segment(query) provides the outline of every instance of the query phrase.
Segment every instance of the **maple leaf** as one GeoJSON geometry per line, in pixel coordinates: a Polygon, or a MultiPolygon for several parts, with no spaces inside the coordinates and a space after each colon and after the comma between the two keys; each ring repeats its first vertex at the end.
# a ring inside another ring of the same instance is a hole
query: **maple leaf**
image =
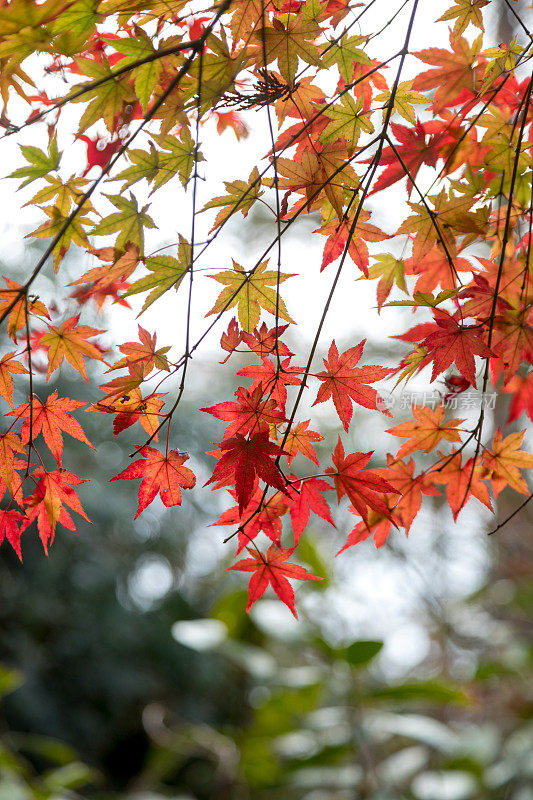
{"type": "Polygon", "coordinates": [[[107,199],[118,209],[115,213],[109,214],[98,222],[91,231],[91,235],[108,235],[114,233],[118,233],[115,243],[116,249],[125,249],[130,242],[138,247],[142,253],[144,246],[144,228],[157,228],[153,220],[146,212],[150,204],[144,206],[139,211],[137,200],[132,193],[128,199],[119,195],[107,195],[107,199]]]}
{"type": "Polygon", "coordinates": [[[321,493],[333,488],[328,482],[320,478],[312,477],[304,481],[300,481],[291,476],[291,485],[296,496],[290,506],[290,514],[294,535],[294,541],[297,545],[301,535],[309,520],[311,510],[334,527],[328,502],[321,493]]]}
{"type": "Polygon", "coordinates": [[[503,439],[502,429],[498,428],[494,435],[492,447],[485,450],[482,462],[488,473],[494,493],[497,497],[506,485],[523,494],[529,494],[528,486],[520,473],[520,469],[528,469],[533,468],[533,456],[519,449],[526,431],[512,433],[503,439]]]}
{"type": "Polygon", "coordinates": [[[454,362],[459,372],[475,387],[476,383],[474,354],[487,358],[493,354],[486,344],[479,336],[475,326],[465,326],[460,324],[451,316],[435,311],[436,330],[428,335],[421,343],[427,350],[433,361],[432,381],[454,362]]]}
{"type": "MultiPolygon", "coordinates": [[[[405,293],[407,293],[407,287],[405,279],[405,265],[403,260],[399,260],[390,254],[382,254],[374,256],[375,262],[368,271],[368,279],[380,278],[377,288],[377,296],[378,308],[379,312],[387,299],[394,284],[405,293]]],[[[362,280],[363,276],[357,279],[362,280]]]]}
{"type": "MultiPolygon", "coordinates": [[[[354,263],[359,267],[366,277],[368,277],[369,251],[365,241],[376,242],[389,238],[379,228],[369,222],[370,212],[363,209],[359,215],[358,220],[348,244],[348,254],[354,263]]],[[[324,249],[321,271],[327,266],[341,256],[346,248],[352,223],[348,219],[340,224],[332,222],[316,231],[328,237],[324,249]]]]}
{"type": "Polygon", "coordinates": [[[15,498],[20,488],[20,480],[15,471],[18,467],[18,461],[15,454],[21,454],[25,455],[26,451],[22,443],[19,435],[13,431],[8,431],[0,435],[0,476],[8,490],[15,498]]]}
{"type": "Polygon", "coordinates": [[[294,366],[290,367],[290,356],[281,363],[279,371],[271,359],[266,358],[261,365],[252,365],[245,367],[237,372],[238,375],[250,378],[253,382],[248,390],[252,393],[260,386],[263,393],[275,400],[280,409],[284,412],[287,398],[287,385],[300,385],[301,379],[297,376],[304,371],[301,367],[294,366]]]}
{"type": "Polygon", "coordinates": [[[203,208],[201,212],[215,208],[220,208],[209,233],[215,230],[225,223],[237,210],[246,218],[252,206],[263,193],[260,189],[261,184],[257,167],[254,167],[247,182],[242,180],[237,180],[229,182],[224,182],[225,187],[228,194],[211,199],[203,208]]]}
{"type": "Polygon", "coordinates": [[[16,352],[12,351],[1,357],[0,364],[0,394],[9,404],[13,409],[13,403],[12,399],[13,393],[13,380],[12,375],[21,374],[29,374],[28,371],[20,362],[13,358],[16,352]]]}
{"type": "Polygon", "coordinates": [[[36,179],[46,177],[50,172],[58,169],[61,157],[57,147],[57,138],[54,134],[49,141],[48,149],[48,153],[45,153],[36,147],[27,145],[21,145],[20,149],[24,157],[28,161],[29,166],[20,167],[13,172],[9,177],[14,178],[26,178],[20,185],[20,189],[36,179]]]}
{"type": "Polygon", "coordinates": [[[287,325],[278,325],[277,328],[268,329],[264,321],[259,328],[255,328],[251,333],[244,331],[242,333],[242,341],[262,360],[268,356],[276,352],[282,357],[293,356],[287,345],[280,340],[281,336],[289,326],[287,325]]]}
{"type": "Polygon", "coordinates": [[[420,509],[422,501],[422,495],[439,495],[438,491],[433,488],[430,478],[423,474],[414,476],[415,464],[413,458],[406,463],[398,458],[387,454],[387,467],[379,470],[380,474],[400,493],[399,499],[394,498],[393,514],[396,523],[405,527],[406,536],[408,535],[412,524],[420,509]]]}
{"type": "Polygon", "coordinates": [[[83,356],[101,361],[103,360],[102,355],[95,345],[85,340],[105,331],[84,325],[78,325],[79,314],[66,320],[59,326],[49,326],[49,332],[43,335],[40,340],[40,345],[48,349],[48,360],[47,381],[56,369],[58,369],[65,358],[84,378],[88,382],[88,378],[83,356]]]}
{"type": "Polygon", "coordinates": [[[218,363],[225,364],[227,361],[242,341],[242,333],[235,318],[233,318],[229,323],[227,331],[221,334],[221,348],[229,353],[224,360],[218,363]]]}
{"type": "Polygon", "coordinates": [[[533,370],[526,376],[516,374],[503,388],[504,392],[512,393],[513,395],[509,409],[509,413],[507,421],[508,423],[515,420],[521,413],[526,412],[532,421],[533,419],[533,370]]]}
{"type": "Polygon", "coordinates": [[[178,290],[184,277],[191,266],[192,250],[188,241],[179,234],[178,259],[168,255],[159,255],[143,259],[145,266],[150,273],[136,281],[127,289],[126,297],[147,291],[150,292],[145,301],[139,315],[145,312],[156,300],[173,287],[178,290]]]}
{"type": "Polygon", "coordinates": [[[445,421],[445,409],[442,404],[433,409],[428,406],[412,405],[412,412],[415,420],[405,422],[385,431],[397,437],[410,437],[407,442],[403,443],[396,454],[396,458],[400,459],[418,450],[428,453],[442,440],[453,442],[461,442],[460,432],[455,428],[466,420],[457,418],[445,421]]]}
{"type": "Polygon", "coordinates": [[[348,145],[348,152],[352,153],[362,132],[372,133],[374,128],[370,120],[370,111],[364,108],[364,102],[362,97],[355,100],[348,94],[344,94],[337,103],[325,109],[323,113],[329,119],[329,123],[320,136],[320,141],[324,143],[333,142],[343,137],[348,145]]]}
{"type": "Polygon", "coordinates": [[[321,578],[310,573],[302,567],[286,561],[296,548],[284,549],[271,545],[265,554],[255,552],[248,548],[251,558],[246,558],[227,568],[227,570],[237,570],[253,573],[249,583],[247,612],[264,593],[269,584],[270,584],[279,598],[291,611],[296,619],[294,592],[287,578],[302,580],[321,580],[321,578]]]}
{"type": "MultiPolygon", "coordinates": [[[[237,553],[241,552],[262,530],[279,548],[282,529],[281,517],[289,510],[290,500],[286,495],[278,491],[269,497],[264,498],[264,493],[257,481],[257,485],[247,505],[241,512],[238,505],[234,506],[223,513],[214,525],[226,526],[230,525],[238,529],[238,546],[237,553]]],[[[238,495],[235,490],[229,490],[230,495],[236,500],[238,495]]]]}
{"type": "MultiPolygon", "coordinates": [[[[467,259],[456,256],[453,259],[453,269],[447,256],[441,247],[435,246],[419,259],[411,258],[405,260],[405,268],[406,274],[413,274],[418,277],[413,292],[413,296],[419,293],[424,294],[430,293],[439,285],[445,290],[452,290],[456,288],[457,282],[457,273],[461,271],[472,271],[473,267],[467,259]]],[[[471,316],[463,306],[463,317],[471,316]]],[[[463,289],[456,296],[463,297],[463,289]]]]}
{"type": "Polygon", "coordinates": [[[472,96],[475,90],[476,78],[480,77],[480,68],[474,66],[478,54],[481,49],[481,36],[471,44],[464,37],[454,38],[450,31],[450,51],[440,48],[429,48],[412,54],[422,61],[433,66],[433,68],[419,74],[414,80],[412,86],[415,91],[423,91],[436,87],[432,108],[435,114],[439,113],[447,106],[453,106],[472,96]]]}
{"type": "Polygon", "coordinates": [[[474,458],[469,458],[463,466],[462,457],[454,448],[452,452],[452,457],[439,453],[444,462],[444,466],[430,473],[429,477],[437,484],[446,484],[446,496],[455,520],[470,497],[474,496],[492,512],[492,507],[487,485],[482,481],[486,476],[486,470],[476,463],[474,467],[474,458]]]}
{"type": "MultiPolygon", "coordinates": [[[[338,350],[334,339],[329,349],[328,360],[324,359],[324,364],[326,371],[317,373],[316,377],[323,382],[313,406],[332,398],[343,427],[347,432],[352,415],[352,400],[366,408],[377,409],[376,402],[381,399],[376,390],[367,384],[377,381],[390,374],[390,370],[381,366],[369,365],[359,368],[355,366],[360,360],[366,340],[361,341],[358,345],[349,349],[339,356],[338,350]]],[[[391,416],[387,409],[383,402],[383,411],[387,416],[391,416]]]]}
{"type": "MultiPolygon", "coordinates": [[[[392,526],[391,520],[375,510],[369,509],[367,519],[359,521],[349,534],[347,540],[343,546],[338,552],[337,555],[367,539],[372,534],[375,546],[379,548],[383,546],[391,530],[392,526]]],[[[360,516],[359,512],[351,505],[349,511],[355,515],[360,516]]]]}
{"type": "Polygon", "coordinates": [[[139,247],[132,243],[127,243],[125,250],[119,250],[112,248],[89,249],[89,253],[96,256],[103,261],[111,263],[88,270],[81,278],[69,284],[71,286],[92,282],[96,282],[103,288],[109,286],[117,281],[121,282],[130,277],[135,270],[140,260],[140,256],[139,247]]]}
{"type": "Polygon", "coordinates": [[[272,458],[287,454],[279,446],[269,441],[267,431],[261,431],[247,439],[239,433],[221,443],[218,447],[223,453],[216,466],[212,476],[205,485],[215,482],[220,486],[235,481],[235,487],[240,514],[249,502],[255,488],[256,476],[272,487],[286,493],[285,483],[279,469],[272,458]]]}
{"type": "Polygon", "coordinates": [[[284,447],[288,454],[287,459],[289,467],[298,452],[301,453],[312,461],[318,466],[318,460],[312,443],[322,441],[323,437],[315,431],[308,429],[311,420],[307,420],[299,423],[289,431],[285,438],[285,442],[284,447]]]}
{"type": "Polygon", "coordinates": [[[158,492],[163,503],[167,507],[181,505],[182,496],[180,487],[192,489],[197,481],[193,471],[183,465],[190,455],[172,449],[164,455],[155,448],[145,446],[138,451],[143,458],[132,463],[117,475],[109,480],[113,481],[123,479],[135,479],[142,478],[138,496],[139,502],[135,519],[139,516],[155,498],[158,492]]]}
{"type": "Polygon", "coordinates": [[[533,326],[529,324],[523,315],[510,312],[505,312],[495,318],[493,338],[491,344],[491,349],[498,359],[495,368],[503,369],[506,381],[517,372],[522,361],[533,362],[533,326]]]}
{"type": "Polygon", "coordinates": [[[259,385],[252,393],[241,387],[235,393],[238,402],[229,401],[220,403],[212,407],[199,409],[202,411],[211,414],[219,419],[230,422],[225,431],[224,436],[225,441],[237,434],[245,435],[255,431],[261,432],[268,429],[270,425],[277,425],[285,421],[284,413],[276,408],[276,402],[272,399],[263,399],[263,388],[259,385]]]}
{"type": "Polygon", "coordinates": [[[483,31],[484,29],[481,9],[487,5],[490,0],[454,0],[454,5],[450,8],[440,17],[438,21],[445,21],[455,19],[453,34],[454,39],[460,36],[471,23],[483,31]]]}
{"type": "MultiPolygon", "coordinates": [[[[398,83],[394,97],[393,110],[398,113],[407,121],[414,125],[417,123],[415,112],[412,106],[415,104],[423,104],[428,103],[428,98],[424,95],[412,89],[412,79],[398,83]]],[[[375,101],[384,105],[383,112],[383,119],[385,120],[392,97],[392,92],[388,91],[379,94],[374,97],[375,101]]]]}
{"type": "MultiPolygon", "coordinates": [[[[25,295],[23,287],[14,280],[4,277],[7,289],[0,289],[0,315],[4,314],[8,308],[12,306],[7,319],[7,331],[9,336],[15,341],[17,332],[26,326],[27,322],[25,295]],[[13,306],[13,302],[19,290],[21,295],[13,306]]],[[[49,314],[47,308],[42,302],[35,298],[29,297],[27,304],[28,314],[48,318],[49,320],[49,314]]]]}
{"type": "Polygon", "coordinates": [[[15,510],[0,509],[0,544],[6,539],[15,551],[20,561],[22,562],[22,557],[20,541],[22,532],[20,523],[24,518],[23,514],[15,510]]]}
{"type": "Polygon", "coordinates": [[[86,436],[81,426],[70,412],[80,408],[86,404],[68,398],[58,398],[58,392],[54,391],[49,395],[44,404],[38,397],[34,396],[31,402],[22,404],[8,414],[24,420],[21,430],[21,440],[26,445],[31,439],[34,440],[41,432],[46,443],[60,467],[62,460],[63,440],[62,431],[95,449],[86,436]],[[30,421],[32,417],[32,427],[30,431],[30,421]]]}
{"type": "MultiPolygon", "coordinates": [[[[440,143],[436,134],[439,129],[435,120],[424,123],[417,120],[413,127],[409,127],[396,123],[390,123],[391,131],[399,144],[395,144],[396,154],[392,147],[388,146],[383,149],[380,160],[380,166],[387,166],[374,185],[371,194],[382,190],[407,177],[406,172],[399,159],[397,153],[414,180],[423,164],[434,167],[440,154],[436,146],[440,143]],[[429,141],[425,140],[429,134],[429,141]]],[[[407,184],[408,197],[410,196],[413,188],[412,182],[408,179],[407,184]]]]}
{"type": "Polygon", "coordinates": [[[139,342],[129,342],[119,345],[120,352],[124,353],[125,357],[114,363],[107,371],[108,372],[127,367],[128,369],[134,365],[142,364],[144,368],[143,375],[148,375],[154,368],[160,370],[170,371],[166,353],[170,350],[170,346],[160,348],[156,350],[156,343],[157,337],[155,333],[153,335],[139,325],[138,326],[139,342]]]}
{"type": "MultiPolygon", "coordinates": [[[[358,177],[349,162],[349,153],[347,145],[344,141],[340,140],[322,145],[320,150],[303,149],[299,161],[282,157],[276,160],[279,175],[277,184],[280,189],[305,195],[289,212],[294,216],[300,208],[305,208],[308,212],[320,207],[326,198],[334,209],[340,222],[343,218],[343,207],[346,188],[352,189],[359,184],[358,177]]],[[[263,179],[264,185],[274,185],[270,181],[263,179]]]]}
{"type": "Polygon", "coordinates": [[[357,452],[349,454],[345,457],[343,444],[339,436],[332,458],[335,468],[327,467],[326,473],[332,476],[334,481],[338,500],[347,495],[353,506],[366,522],[369,508],[381,513],[389,519],[391,515],[382,495],[386,493],[398,494],[397,490],[374,469],[366,469],[373,451],[365,453],[357,452]]]}
{"type": "Polygon", "coordinates": [[[294,275],[267,270],[268,261],[260,263],[253,272],[247,273],[241,265],[233,260],[233,271],[228,270],[209,277],[226,286],[219,296],[214,306],[206,315],[218,314],[237,305],[240,325],[246,333],[251,333],[258,324],[260,319],[260,309],[265,309],[275,316],[277,310],[279,318],[291,322],[295,322],[289,315],[282,297],[277,297],[276,291],[272,287],[277,287],[278,283],[282,283],[294,275]]]}
{"type": "Polygon", "coordinates": [[[253,32],[253,38],[259,40],[259,44],[255,46],[256,62],[259,66],[264,66],[277,59],[279,71],[288,82],[293,83],[297,71],[298,63],[298,58],[309,64],[316,66],[320,65],[320,55],[318,50],[312,42],[320,32],[319,26],[312,20],[308,19],[305,11],[293,16],[287,17],[285,25],[279,18],[274,18],[272,27],[261,26],[253,32]]]}
{"type": "Polygon", "coordinates": [[[116,414],[113,426],[113,431],[116,435],[139,421],[144,430],[157,441],[156,432],[159,426],[159,413],[163,404],[163,398],[167,393],[152,393],[144,397],[137,386],[144,375],[144,367],[138,367],[140,375],[135,373],[135,367],[131,368],[130,375],[123,378],[118,378],[99,387],[103,389],[110,388],[109,396],[100,400],[93,405],[95,409],[103,413],[112,413],[116,414]],[[124,390],[126,385],[132,385],[131,389],[124,390]]]}
{"type": "Polygon", "coordinates": [[[83,509],[77,493],[72,487],[87,482],[62,469],[47,472],[43,467],[37,467],[32,474],[33,478],[37,483],[35,491],[25,499],[26,517],[23,528],[27,527],[37,518],[38,531],[46,554],[54,539],[56,527],[58,523],[70,530],[75,530],[75,526],[67,507],[81,515],[85,519],[90,522],[83,509]]]}

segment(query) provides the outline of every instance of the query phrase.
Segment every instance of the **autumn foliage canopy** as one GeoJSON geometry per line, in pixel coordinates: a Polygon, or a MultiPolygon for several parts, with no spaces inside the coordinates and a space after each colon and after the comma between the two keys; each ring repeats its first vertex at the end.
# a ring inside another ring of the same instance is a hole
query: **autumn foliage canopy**
{"type": "Polygon", "coordinates": [[[168,447],[173,421],[204,341],[220,342],[220,374],[238,373],[238,391],[197,412],[217,419],[221,435],[210,451],[213,472],[206,485],[225,496],[228,508],[217,521],[238,553],[230,569],[250,573],[249,606],[270,586],[296,616],[292,580],[319,579],[297,563],[298,543],[313,513],[332,526],[332,504],[348,504],[356,519],[342,551],[372,536],[379,548],[390,534],[408,533],[427,495],[443,495],[456,520],[468,502],[493,508],[495,499],[507,486],[516,493],[516,511],[531,497],[524,471],[533,467],[533,456],[523,449],[524,428],[533,415],[532,155],[531,38],[522,20],[512,42],[490,42],[484,26],[494,0],[453,0],[434,28],[449,31],[448,46],[413,50],[412,39],[421,12],[419,0],[386,7],[382,29],[364,27],[375,0],[224,0],[211,8],[181,0],[4,0],[0,7],[1,126],[4,139],[32,130],[34,145],[22,144],[11,186],[31,186],[42,221],[30,235],[47,249],[18,282],[6,276],[0,294],[0,318],[11,341],[0,361],[0,393],[4,403],[0,450],[2,492],[0,535],[21,557],[25,537],[38,533],[46,553],[61,528],[74,529],[83,509],[83,483],[63,459],[64,434],[91,448],[80,410],[101,417],[117,437],[131,427],[139,444],[133,458],[112,480],[139,480],[137,517],[159,496],[165,507],[179,506],[197,482],[186,453],[168,447]],[[322,331],[342,273],[376,285],[375,315],[393,314],[402,354],[396,363],[376,364],[366,354],[373,343],[355,340],[343,349],[335,339],[323,347],[322,331]],[[316,226],[312,246],[321,252],[322,307],[309,351],[293,352],[299,309],[283,299],[285,284],[308,265],[283,262],[283,237],[296,221],[308,214],[316,226]],[[201,148],[202,133],[211,125],[226,136],[247,137],[251,115],[262,115],[270,147],[258,140],[257,165],[248,176],[233,164],[223,193],[199,204],[198,182],[209,170],[210,153],[201,148]],[[268,207],[276,232],[261,258],[251,264],[244,247],[232,263],[215,265],[215,244],[235,216],[245,218],[256,204],[268,207]],[[174,246],[152,251],[145,246],[145,231],[159,226],[141,197],[171,190],[190,204],[174,246]],[[168,293],[186,298],[181,339],[163,343],[143,325],[142,313],[168,293]],[[383,464],[358,448],[352,417],[357,406],[378,417],[389,454],[383,464]],[[139,312],[138,339],[103,348],[101,325],[113,303],[139,312]],[[405,387],[417,375],[439,402],[413,404],[405,421],[394,425],[385,399],[395,387],[405,387]],[[89,406],[45,387],[66,362],[86,381],[98,380],[98,400],[89,406]],[[487,397],[497,390],[512,396],[507,429],[487,435],[487,397]],[[322,440],[320,404],[329,405],[339,421],[333,452],[319,463],[315,446],[322,440]],[[91,266],[72,280],[61,279],[63,259],[73,245],[90,253],[91,266]],[[397,229],[377,224],[375,209],[394,202],[401,192],[408,211],[397,229]],[[204,333],[196,340],[191,333],[191,308],[216,282],[216,302],[203,305],[204,333]],[[63,169],[59,142],[85,148],[86,160],[73,175],[63,169]],[[61,291],[48,307],[39,296],[39,281],[51,262],[61,291]],[[471,426],[457,412],[457,397],[476,391],[479,417],[471,426]],[[392,24],[397,51],[380,51],[380,35],[392,24]],[[200,239],[197,225],[210,220],[209,237],[200,239]]]}

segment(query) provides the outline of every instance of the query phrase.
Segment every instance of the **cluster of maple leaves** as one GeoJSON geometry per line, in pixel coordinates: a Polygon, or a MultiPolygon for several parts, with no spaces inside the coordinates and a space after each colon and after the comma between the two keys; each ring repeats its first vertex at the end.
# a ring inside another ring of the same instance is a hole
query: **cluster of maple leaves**
{"type": "Polygon", "coordinates": [[[251,572],[248,608],[270,586],[296,616],[291,580],[319,579],[289,560],[313,512],[332,526],[331,497],[346,498],[357,521],[342,550],[372,536],[379,548],[394,527],[408,533],[426,495],[445,494],[455,519],[472,496],[488,507],[506,486],[530,498],[521,470],[533,467],[533,456],[521,450],[524,431],[497,432],[487,441],[484,405],[473,430],[451,415],[454,398],[473,387],[483,395],[497,385],[511,396],[508,424],[526,413],[533,420],[532,255],[531,77],[527,73],[533,38],[485,46],[483,13],[490,0],[453,0],[439,23],[450,24],[449,47],[411,51],[410,39],[417,22],[418,0],[409,0],[395,24],[401,41],[398,51],[380,60],[368,54],[379,31],[362,32],[370,4],[340,0],[226,0],[199,16],[187,0],[12,0],[0,6],[0,91],[4,106],[0,120],[6,137],[28,126],[49,136],[46,147],[20,146],[25,163],[11,174],[23,187],[37,180],[40,188],[29,201],[43,213],[43,222],[30,236],[45,240],[46,252],[20,284],[8,276],[0,293],[0,317],[13,344],[0,360],[0,393],[8,408],[0,438],[0,472],[4,493],[0,517],[0,533],[21,557],[21,534],[34,523],[47,553],[58,525],[75,530],[72,511],[86,518],[76,487],[86,482],[63,467],[63,433],[92,448],[75,413],[84,405],[34,381],[43,364],[47,382],[66,361],[88,382],[87,360],[100,362],[110,374],[90,412],[112,415],[114,435],[134,425],[141,441],[134,461],[111,480],[140,479],[138,517],[158,495],[167,508],[182,504],[182,490],[195,487],[195,474],[185,465],[189,455],[168,447],[172,418],[184,392],[191,355],[220,320],[225,327],[220,340],[225,364],[235,352],[250,356],[234,398],[200,410],[227,424],[211,455],[217,461],[207,485],[230,494],[232,506],[216,522],[237,534],[237,553],[249,552],[229,569],[251,572]],[[201,339],[192,343],[188,323],[182,351],[157,346],[156,335],[139,325],[137,341],[117,344],[120,357],[113,362],[98,341],[102,330],[79,322],[116,302],[129,308],[129,298],[144,294],[141,313],[172,289],[192,295],[196,262],[236,213],[246,216],[257,201],[270,203],[279,234],[254,266],[234,265],[209,276],[222,286],[201,339]],[[332,340],[321,371],[312,370],[323,324],[342,270],[376,283],[378,313],[398,305],[419,319],[395,337],[410,349],[394,367],[366,364],[363,340],[341,352],[332,340]],[[311,352],[295,357],[282,337],[295,324],[279,291],[290,275],[268,260],[292,222],[305,213],[318,220],[314,246],[324,249],[321,268],[333,277],[311,352]],[[219,133],[231,128],[238,138],[247,135],[246,112],[260,109],[268,118],[272,148],[262,167],[225,184],[226,193],[196,208],[200,125],[215,121],[219,133]],[[350,427],[354,404],[390,417],[374,383],[387,380],[403,385],[425,369],[427,385],[444,380],[448,392],[437,406],[413,405],[412,418],[386,431],[403,441],[382,466],[371,465],[372,453],[353,450],[350,427]],[[191,197],[192,215],[214,213],[208,241],[201,245],[181,233],[172,253],[146,252],[144,231],[158,226],[130,188],[140,183],[157,192],[175,177],[191,197]],[[48,308],[36,293],[40,274],[50,257],[57,273],[71,244],[85,248],[95,262],[48,308]],[[298,411],[305,386],[314,392],[314,404],[331,403],[343,428],[329,462],[320,466],[315,446],[323,437],[298,411]],[[75,136],[87,146],[87,160],[73,176],[63,174],[57,134],[64,122],[63,108],[83,103],[75,136]],[[365,199],[395,186],[406,192],[410,213],[395,231],[384,232],[373,221],[365,199]],[[15,124],[9,113],[15,95],[29,106],[26,118],[15,124]],[[37,51],[44,73],[39,82],[24,62],[37,51]],[[59,98],[44,87],[59,76],[69,89],[59,98]],[[158,390],[165,379],[180,375],[178,395],[158,390]],[[104,196],[115,210],[105,213],[100,189],[113,180],[121,185],[104,196]],[[419,64],[415,79],[403,79],[407,59],[419,64]],[[26,400],[14,407],[14,379],[26,400]],[[418,177],[433,174],[429,190],[423,191],[418,177]],[[266,551],[255,542],[261,532],[271,541],[266,551]]]}

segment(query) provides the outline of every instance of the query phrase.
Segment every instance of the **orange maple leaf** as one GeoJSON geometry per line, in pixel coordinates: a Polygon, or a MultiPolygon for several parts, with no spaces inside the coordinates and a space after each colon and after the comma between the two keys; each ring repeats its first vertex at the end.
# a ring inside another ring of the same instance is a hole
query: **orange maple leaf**
{"type": "Polygon", "coordinates": [[[489,470],[488,477],[490,477],[492,487],[496,496],[508,485],[522,494],[529,494],[528,486],[520,473],[520,469],[528,469],[533,468],[533,455],[519,449],[526,431],[512,433],[503,439],[502,429],[498,428],[494,436],[491,450],[487,448],[483,456],[483,465],[489,470]]]}
{"type": "Polygon", "coordinates": [[[443,405],[439,405],[433,411],[432,407],[412,405],[412,413],[416,420],[405,422],[385,431],[397,437],[410,437],[407,442],[403,443],[396,454],[396,459],[401,459],[405,456],[418,450],[428,453],[443,439],[450,442],[461,442],[460,432],[455,429],[466,420],[457,418],[444,421],[445,410],[443,405]]]}
{"type": "Polygon", "coordinates": [[[5,354],[0,361],[0,394],[10,405],[13,409],[12,395],[13,397],[13,380],[12,375],[17,374],[29,374],[27,369],[17,360],[13,358],[16,352],[12,351],[5,354]]]}
{"type": "Polygon", "coordinates": [[[131,464],[110,480],[143,478],[139,490],[139,503],[135,519],[139,516],[154,499],[158,492],[164,505],[169,507],[181,504],[182,496],[180,487],[192,489],[196,482],[195,474],[187,467],[182,466],[189,457],[189,453],[182,453],[177,450],[168,451],[165,455],[154,448],[146,446],[138,451],[143,458],[131,464]]]}
{"type": "Polygon", "coordinates": [[[37,483],[35,491],[25,499],[25,508],[27,516],[23,528],[27,527],[37,518],[38,531],[46,554],[54,539],[56,527],[58,523],[70,530],[75,530],[75,525],[66,506],[78,513],[85,519],[90,522],[82,506],[78,495],[72,487],[87,482],[73,474],[62,469],[47,472],[43,467],[37,467],[32,474],[37,483]]]}
{"type": "Polygon", "coordinates": [[[84,378],[88,383],[88,378],[83,356],[101,361],[103,360],[102,355],[95,345],[85,340],[103,332],[102,330],[83,325],[78,326],[79,314],[66,320],[59,326],[49,326],[49,332],[43,335],[40,340],[40,345],[48,349],[48,360],[47,381],[56,369],[58,369],[65,358],[84,378]]]}
{"type": "MultiPolygon", "coordinates": [[[[382,400],[376,390],[368,384],[381,379],[390,374],[390,370],[384,367],[373,365],[368,365],[361,367],[355,366],[361,358],[366,339],[339,355],[334,339],[329,349],[328,360],[324,359],[324,364],[326,371],[317,373],[316,377],[323,382],[313,406],[332,398],[337,412],[345,430],[347,433],[352,414],[352,401],[369,409],[377,409],[376,401],[382,400]]],[[[383,411],[387,416],[391,415],[383,402],[383,411]]]]}
{"type": "Polygon", "coordinates": [[[62,460],[63,438],[61,431],[64,431],[73,437],[83,442],[93,449],[96,449],[87,438],[81,426],[70,412],[80,408],[85,405],[70,398],[58,398],[58,392],[54,391],[43,403],[38,397],[34,396],[32,401],[33,411],[29,403],[22,404],[8,414],[24,419],[21,430],[21,440],[25,444],[34,439],[41,433],[60,467],[62,460]],[[30,431],[30,420],[32,416],[32,427],[30,431]]]}
{"type": "Polygon", "coordinates": [[[355,509],[366,522],[368,517],[368,508],[373,509],[390,519],[391,513],[383,498],[384,493],[399,494],[397,490],[374,469],[366,469],[373,451],[365,453],[358,452],[349,454],[345,457],[344,448],[339,436],[332,458],[335,468],[328,467],[325,472],[332,476],[334,481],[338,500],[347,495],[355,509]]]}
{"type": "Polygon", "coordinates": [[[288,558],[293,554],[295,548],[286,549],[278,548],[273,544],[268,549],[266,554],[258,553],[248,548],[251,558],[243,559],[226,569],[252,572],[248,590],[248,599],[247,611],[264,593],[269,584],[270,584],[278,596],[296,617],[294,592],[287,578],[302,580],[321,580],[321,578],[310,573],[302,567],[291,563],[286,563],[288,558]]]}

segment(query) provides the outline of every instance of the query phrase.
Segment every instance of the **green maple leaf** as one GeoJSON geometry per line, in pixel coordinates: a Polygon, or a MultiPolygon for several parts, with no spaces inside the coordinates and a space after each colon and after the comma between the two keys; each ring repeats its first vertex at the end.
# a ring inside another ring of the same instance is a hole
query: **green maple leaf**
{"type": "Polygon", "coordinates": [[[251,207],[263,193],[260,189],[259,173],[257,167],[255,167],[249,177],[248,182],[242,180],[238,180],[227,182],[223,182],[228,193],[229,194],[212,198],[204,207],[202,211],[214,208],[221,208],[216,217],[213,225],[209,233],[219,227],[233,214],[236,209],[240,211],[246,217],[251,207]]]}
{"type": "Polygon", "coordinates": [[[355,146],[362,131],[371,133],[375,130],[369,119],[370,111],[363,111],[364,100],[361,96],[357,101],[349,94],[344,94],[339,102],[324,111],[324,115],[331,120],[320,137],[320,141],[324,143],[334,142],[343,136],[349,144],[355,146]]]}
{"type": "Polygon", "coordinates": [[[150,183],[154,180],[158,173],[159,167],[159,155],[153,144],[154,143],[150,143],[150,151],[139,149],[128,150],[127,154],[132,164],[110,180],[124,180],[125,182],[122,187],[123,191],[144,178],[150,183]]]}
{"type": "Polygon", "coordinates": [[[106,80],[91,89],[91,82],[76,85],[75,89],[76,93],[81,88],[86,87],[87,91],[79,97],[72,97],[71,102],[84,102],[91,101],[85,110],[80,120],[78,133],[82,133],[93,124],[103,119],[109,131],[113,132],[115,121],[122,109],[124,103],[136,103],[136,95],[127,80],[113,77],[113,72],[107,62],[98,62],[83,58],[74,59],[81,72],[97,81],[106,80]]]}
{"type": "MultiPolygon", "coordinates": [[[[195,144],[187,127],[182,127],[180,138],[170,135],[165,135],[154,137],[161,148],[159,154],[158,173],[154,181],[153,192],[177,174],[184,188],[190,177],[195,161],[195,144]]],[[[198,152],[196,159],[199,162],[204,161],[204,157],[198,152]]]]}
{"type": "Polygon", "coordinates": [[[149,204],[145,205],[139,212],[136,198],[130,192],[130,200],[118,195],[105,195],[118,210],[98,222],[91,232],[94,235],[107,235],[118,232],[115,247],[119,250],[125,249],[129,242],[137,245],[142,253],[144,245],[144,228],[157,228],[151,217],[146,214],[149,204]]]}
{"type": "MultiPolygon", "coordinates": [[[[234,261],[234,268],[209,277],[226,286],[219,296],[214,306],[206,315],[217,314],[227,309],[237,306],[239,319],[242,328],[249,334],[258,325],[262,308],[276,315],[276,292],[275,287],[294,275],[281,273],[278,281],[278,272],[273,270],[267,271],[267,261],[260,264],[253,273],[247,273],[242,266],[234,261]]],[[[295,322],[288,313],[283,299],[279,296],[278,303],[278,312],[279,318],[289,322],[295,322]]]]}
{"type": "Polygon", "coordinates": [[[151,292],[146,299],[140,313],[144,312],[147,308],[167,291],[174,286],[178,289],[183,277],[190,267],[191,259],[191,246],[180,234],[179,239],[178,258],[167,255],[159,255],[145,259],[144,264],[150,273],[132,284],[124,296],[129,296],[147,291],[151,292]]]}
{"type": "Polygon", "coordinates": [[[347,83],[352,81],[354,70],[354,62],[368,65],[372,63],[368,55],[357,46],[366,41],[365,36],[357,36],[349,37],[345,35],[337,42],[330,43],[323,54],[322,60],[326,67],[337,66],[341,77],[347,83]]]}
{"type": "Polygon", "coordinates": [[[56,136],[54,135],[49,142],[47,154],[35,146],[21,145],[20,149],[24,157],[28,161],[29,165],[17,169],[8,177],[17,178],[25,178],[19,189],[27,185],[36,179],[46,177],[48,173],[59,168],[61,156],[58,150],[56,136]]]}

